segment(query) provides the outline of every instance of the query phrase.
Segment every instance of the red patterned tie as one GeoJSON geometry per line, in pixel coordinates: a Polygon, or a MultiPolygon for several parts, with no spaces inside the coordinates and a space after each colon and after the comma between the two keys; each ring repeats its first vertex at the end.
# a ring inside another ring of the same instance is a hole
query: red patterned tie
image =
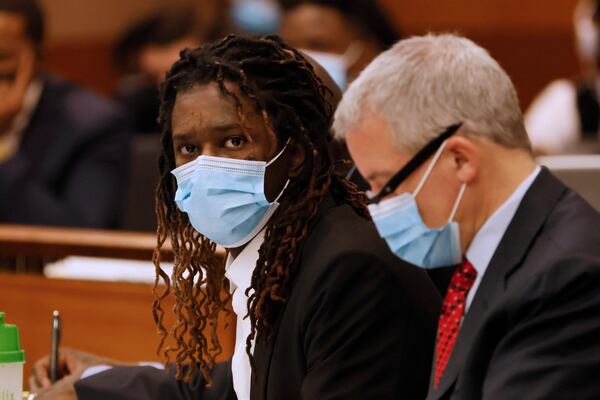
{"type": "Polygon", "coordinates": [[[434,388],[438,386],[451,354],[459,332],[461,320],[464,314],[467,295],[475,280],[477,272],[470,262],[465,259],[462,265],[456,269],[452,276],[443,304],[438,327],[436,351],[436,363],[434,379],[434,388]]]}

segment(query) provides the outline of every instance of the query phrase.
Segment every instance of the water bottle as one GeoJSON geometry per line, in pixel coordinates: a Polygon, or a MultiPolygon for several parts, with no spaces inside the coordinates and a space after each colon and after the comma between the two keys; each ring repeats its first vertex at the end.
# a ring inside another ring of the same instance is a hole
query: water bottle
{"type": "Polygon", "coordinates": [[[21,349],[20,344],[18,328],[14,325],[4,323],[4,312],[0,312],[0,400],[18,400],[22,398],[23,368],[25,357],[24,351],[21,349]]]}

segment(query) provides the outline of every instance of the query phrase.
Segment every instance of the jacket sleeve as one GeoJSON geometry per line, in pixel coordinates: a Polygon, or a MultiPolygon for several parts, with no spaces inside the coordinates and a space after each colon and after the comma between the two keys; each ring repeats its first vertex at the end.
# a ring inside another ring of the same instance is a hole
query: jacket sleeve
{"type": "Polygon", "coordinates": [[[0,221],[33,224],[106,228],[113,227],[117,224],[127,181],[127,174],[130,149],[130,139],[126,119],[116,109],[108,113],[104,113],[96,123],[89,122],[84,128],[95,130],[79,137],[75,131],[72,140],[80,141],[70,153],[61,156],[69,158],[62,161],[66,166],[60,181],[49,183],[41,180],[33,167],[40,160],[32,160],[22,153],[18,153],[11,159],[0,165],[0,221]]]}
{"type": "Polygon", "coordinates": [[[189,384],[174,379],[173,373],[147,366],[116,367],[77,382],[75,388],[79,400],[160,400],[164,399],[177,400],[236,400],[232,382],[230,363],[217,364],[212,373],[214,381],[211,388],[206,388],[206,383],[200,374],[189,384]]]}
{"type": "MultiPolygon", "coordinates": [[[[430,284],[425,288],[431,295],[430,302],[436,305],[431,312],[420,315],[421,307],[405,292],[401,279],[390,271],[390,267],[370,254],[356,253],[338,258],[317,281],[317,289],[311,295],[312,303],[308,310],[304,346],[308,371],[302,385],[302,399],[397,399],[403,396],[411,399],[425,398],[429,377],[435,329],[435,321],[439,297],[430,284]]],[[[414,268],[400,262],[397,268],[414,268]]]]}
{"type": "Polygon", "coordinates": [[[513,299],[514,306],[508,314],[509,334],[502,339],[492,355],[481,398],[488,400],[519,398],[536,399],[585,399],[600,398],[600,382],[598,375],[600,360],[600,260],[577,258],[562,261],[541,276],[533,277],[513,299]]]}

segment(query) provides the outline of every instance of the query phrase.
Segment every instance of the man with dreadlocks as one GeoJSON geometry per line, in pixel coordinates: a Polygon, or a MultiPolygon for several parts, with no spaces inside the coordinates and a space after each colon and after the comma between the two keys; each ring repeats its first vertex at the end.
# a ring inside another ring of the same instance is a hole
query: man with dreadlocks
{"type": "Polygon", "coordinates": [[[157,283],[154,312],[164,348],[169,335],[177,346],[162,349],[168,364],[175,366],[173,376],[153,368],[117,367],[78,381],[74,386],[80,399],[218,398],[223,399],[361,399],[424,398],[428,382],[439,297],[425,273],[393,256],[369,220],[362,193],[336,174],[327,150],[332,111],[326,100],[328,90],[303,56],[276,37],[253,38],[230,36],[221,41],[183,52],[168,74],[162,89],[161,123],[163,151],[159,162],[161,177],[157,193],[158,234],[159,248],[170,239],[175,253],[175,266],[171,278],[161,269],[156,252],[157,283]],[[237,319],[235,351],[231,363],[214,367],[220,347],[215,334],[219,313],[227,308],[230,296],[237,319]],[[170,331],[164,326],[162,302],[169,294],[176,296],[176,323],[170,331]],[[217,254],[217,244],[229,250],[226,264],[217,254]],[[198,383],[199,371],[214,389],[198,383]],[[222,296],[226,287],[233,295],[222,296]]]}

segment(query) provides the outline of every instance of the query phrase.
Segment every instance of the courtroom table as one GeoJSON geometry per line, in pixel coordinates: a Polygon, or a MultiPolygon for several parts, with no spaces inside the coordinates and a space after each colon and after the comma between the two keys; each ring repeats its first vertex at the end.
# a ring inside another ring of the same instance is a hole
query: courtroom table
{"type": "MultiPolygon", "coordinates": [[[[17,256],[23,254],[45,256],[62,257],[70,255],[78,255],[146,260],[150,260],[157,242],[156,235],[152,233],[89,229],[0,224],[0,254],[17,256]]],[[[171,248],[167,245],[162,252],[163,257],[172,259],[171,248]]]]}
{"type": "MultiPolygon", "coordinates": [[[[156,234],[144,232],[132,232],[105,230],[72,228],[19,225],[6,225],[0,224],[0,270],[5,270],[23,273],[41,273],[44,265],[68,256],[80,256],[103,257],[150,261],[157,243],[156,234]]],[[[173,256],[171,246],[168,240],[161,250],[161,260],[166,261],[173,261],[173,256]]]]}
{"type": "MultiPolygon", "coordinates": [[[[115,282],[100,282],[53,279],[32,275],[20,274],[0,274],[0,311],[4,311],[6,322],[15,324],[19,327],[22,346],[26,352],[25,383],[31,371],[32,363],[50,351],[52,310],[60,310],[63,324],[62,345],[125,361],[159,361],[156,352],[158,341],[157,330],[152,319],[152,285],[115,282]]],[[[228,359],[233,351],[235,328],[235,320],[233,312],[220,316],[218,333],[223,350],[220,360],[228,359]]],[[[170,299],[165,302],[163,309],[169,314],[174,301],[170,299]]],[[[170,316],[165,323],[169,328],[174,317],[170,316]]]]}

